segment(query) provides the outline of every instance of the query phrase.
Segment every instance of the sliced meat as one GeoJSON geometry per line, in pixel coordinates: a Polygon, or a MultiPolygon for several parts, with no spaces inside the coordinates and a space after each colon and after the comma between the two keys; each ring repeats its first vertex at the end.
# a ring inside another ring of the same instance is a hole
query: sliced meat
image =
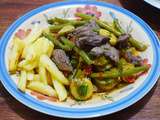
{"type": "Polygon", "coordinates": [[[95,47],[91,49],[90,54],[95,56],[98,57],[102,55],[103,55],[104,51],[104,49],[100,47],[95,47]]]}
{"type": "Polygon", "coordinates": [[[117,45],[115,46],[119,49],[126,48],[129,46],[128,41],[130,37],[130,35],[128,34],[124,34],[120,35],[117,41],[117,45]]]}
{"type": "Polygon", "coordinates": [[[90,54],[98,57],[99,56],[103,55],[110,58],[112,61],[117,62],[119,61],[119,51],[115,48],[108,44],[104,44],[106,45],[103,45],[99,47],[95,47],[91,49],[90,54]]]}
{"type": "Polygon", "coordinates": [[[130,36],[129,34],[123,34],[119,36],[118,41],[119,42],[124,42],[128,41],[128,40],[130,36]]]}
{"type": "Polygon", "coordinates": [[[83,26],[77,28],[73,33],[77,38],[76,43],[76,45],[80,48],[84,49],[85,50],[89,49],[89,50],[94,47],[99,46],[106,43],[106,42],[110,39],[103,36],[98,35],[97,33],[92,30],[97,29],[99,29],[99,27],[96,23],[95,20],[92,20],[92,21],[87,24],[86,24],[83,26]]]}
{"type": "Polygon", "coordinates": [[[70,63],[69,57],[67,57],[66,53],[61,49],[56,49],[53,51],[52,58],[52,59],[60,70],[67,71],[72,71],[73,69],[70,63]]]}
{"type": "Polygon", "coordinates": [[[107,58],[108,57],[115,62],[118,62],[119,60],[119,51],[115,48],[110,45],[111,44],[105,44],[107,45],[103,45],[102,47],[104,50],[104,54],[107,58]]]}
{"type": "Polygon", "coordinates": [[[126,52],[124,57],[125,57],[127,61],[133,64],[139,66],[137,65],[141,65],[142,58],[139,56],[133,56],[131,52],[129,51],[126,52]]]}

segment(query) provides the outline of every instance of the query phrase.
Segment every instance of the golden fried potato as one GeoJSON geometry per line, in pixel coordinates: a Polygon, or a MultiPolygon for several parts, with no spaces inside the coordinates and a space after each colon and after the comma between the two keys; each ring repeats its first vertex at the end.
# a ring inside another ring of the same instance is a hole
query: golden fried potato
{"type": "Polygon", "coordinates": [[[66,100],[67,96],[67,91],[63,84],[58,81],[53,79],[52,81],[55,89],[58,95],[59,100],[62,101],[66,100]]]}
{"type": "Polygon", "coordinates": [[[22,60],[18,65],[19,68],[23,70],[23,69],[27,71],[30,71],[39,66],[38,65],[39,60],[38,59],[34,61],[32,61],[22,60]]]}
{"type": "Polygon", "coordinates": [[[28,71],[27,74],[27,80],[31,81],[34,80],[34,74],[35,76],[33,69],[32,71],[28,71]]]}
{"type": "Polygon", "coordinates": [[[26,88],[27,79],[27,75],[26,71],[22,70],[24,71],[21,71],[20,77],[18,83],[17,87],[18,85],[18,89],[19,89],[23,92],[25,92],[26,88]]]}
{"type": "Polygon", "coordinates": [[[43,37],[39,38],[34,42],[35,43],[29,45],[28,47],[27,45],[23,52],[23,57],[27,60],[32,61],[36,59],[40,59],[39,58],[42,54],[46,54],[50,56],[51,56],[51,54],[53,50],[54,46],[47,38],[43,37]]]}
{"type": "Polygon", "coordinates": [[[69,85],[69,83],[68,79],[64,76],[62,72],[60,71],[59,70],[55,64],[56,63],[52,62],[52,60],[46,55],[42,55],[40,58],[40,64],[46,68],[50,73],[52,77],[59,81],[63,84],[65,85],[69,85]]]}
{"type": "Polygon", "coordinates": [[[11,72],[15,72],[17,68],[18,63],[22,53],[24,46],[24,42],[17,37],[14,37],[13,42],[13,49],[12,47],[11,52],[9,58],[9,71],[11,72]]]}
{"type": "Polygon", "coordinates": [[[46,69],[41,65],[39,63],[39,71],[40,81],[44,83],[46,86],[48,83],[48,79],[47,81],[48,78],[46,69]]]}
{"type": "Polygon", "coordinates": [[[29,82],[29,84],[27,86],[28,89],[38,92],[45,95],[51,96],[55,96],[56,98],[57,94],[56,91],[50,86],[49,85],[45,85],[45,84],[39,81],[33,81],[29,82]]]}

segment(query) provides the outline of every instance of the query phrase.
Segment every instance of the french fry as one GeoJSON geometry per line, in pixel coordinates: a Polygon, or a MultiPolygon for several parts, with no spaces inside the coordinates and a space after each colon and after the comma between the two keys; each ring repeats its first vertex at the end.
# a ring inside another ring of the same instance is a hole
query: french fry
{"type": "Polygon", "coordinates": [[[46,38],[44,37],[39,38],[36,42],[38,43],[35,43],[35,48],[34,46],[35,50],[35,54],[36,52],[38,57],[39,57],[43,54],[49,54],[47,53],[51,54],[54,47],[54,45],[50,42],[52,41],[50,41],[46,38]]]}
{"type": "Polygon", "coordinates": [[[47,53],[48,56],[51,57],[53,50],[54,46],[52,42],[50,40],[49,43],[50,41],[49,46],[47,53]]]}
{"type": "Polygon", "coordinates": [[[49,72],[47,71],[46,70],[47,76],[47,81],[48,85],[53,85],[51,76],[49,72]]]}
{"type": "Polygon", "coordinates": [[[39,81],[31,81],[27,86],[28,89],[38,92],[45,95],[51,96],[55,96],[56,98],[57,94],[56,91],[50,86],[49,85],[45,85],[45,84],[39,81]]]}
{"type": "Polygon", "coordinates": [[[30,46],[27,51],[25,58],[25,60],[30,61],[34,61],[37,57],[37,53],[35,51],[36,47],[35,49],[34,46],[30,46]]]}
{"type": "Polygon", "coordinates": [[[26,88],[27,76],[27,75],[26,71],[21,71],[20,77],[18,83],[17,87],[18,85],[18,89],[19,89],[23,92],[25,92],[26,88]]]}
{"type": "Polygon", "coordinates": [[[32,30],[28,36],[24,39],[25,43],[25,47],[22,54],[22,58],[25,58],[26,53],[31,43],[32,44],[34,42],[39,38],[42,33],[42,29],[37,25],[39,24],[35,24],[32,30]]]}
{"type": "Polygon", "coordinates": [[[30,80],[34,80],[34,71],[28,71],[27,74],[27,80],[32,81],[30,80]]]}
{"type": "Polygon", "coordinates": [[[39,64],[39,71],[40,81],[44,83],[46,86],[48,84],[47,80],[48,78],[47,73],[45,68],[39,64]]]}
{"type": "Polygon", "coordinates": [[[19,62],[18,65],[19,68],[23,68],[23,66],[27,64],[27,61],[25,60],[23,60],[19,62]]]}
{"type": "Polygon", "coordinates": [[[63,84],[65,85],[69,85],[69,83],[68,79],[64,76],[62,72],[60,71],[59,70],[55,64],[56,63],[52,62],[52,60],[46,55],[42,55],[40,58],[40,64],[44,66],[50,73],[52,77],[59,81],[63,84]]]}
{"type": "Polygon", "coordinates": [[[62,101],[66,100],[67,96],[67,91],[63,84],[61,83],[57,80],[53,79],[52,81],[55,89],[58,95],[59,100],[62,101]]]}
{"type": "Polygon", "coordinates": [[[9,71],[11,72],[15,72],[17,68],[17,65],[19,61],[18,61],[22,53],[24,46],[24,42],[17,37],[14,37],[13,40],[13,47],[11,51],[11,53],[9,57],[9,71]]]}
{"type": "Polygon", "coordinates": [[[34,77],[33,81],[40,81],[40,77],[39,74],[35,74],[34,77]]]}
{"type": "Polygon", "coordinates": [[[42,38],[38,38],[33,44],[31,44],[24,49],[23,56],[26,60],[32,61],[36,59],[40,59],[38,58],[43,54],[48,54],[50,56],[53,50],[54,45],[46,38],[44,37],[40,37],[42,38]]]}
{"type": "Polygon", "coordinates": [[[22,60],[18,65],[18,67],[27,71],[30,71],[37,67],[38,67],[38,62],[39,60],[32,61],[22,60]]]}

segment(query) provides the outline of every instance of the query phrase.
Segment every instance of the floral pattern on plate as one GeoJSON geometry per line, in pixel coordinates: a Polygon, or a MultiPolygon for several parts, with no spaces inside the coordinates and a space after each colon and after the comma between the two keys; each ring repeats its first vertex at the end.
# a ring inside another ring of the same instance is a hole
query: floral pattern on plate
{"type": "Polygon", "coordinates": [[[99,11],[98,10],[96,6],[87,5],[83,7],[78,7],[76,10],[77,13],[82,13],[87,14],[93,16],[97,17],[95,18],[100,18],[102,13],[99,11]]]}

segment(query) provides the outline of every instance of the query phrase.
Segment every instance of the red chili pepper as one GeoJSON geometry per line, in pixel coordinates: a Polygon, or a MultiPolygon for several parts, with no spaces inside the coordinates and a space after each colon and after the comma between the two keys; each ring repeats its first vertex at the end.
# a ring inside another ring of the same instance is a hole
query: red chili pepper
{"type": "Polygon", "coordinates": [[[129,83],[134,83],[136,81],[136,77],[134,76],[130,76],[126,77],[123,77],[122,80],[129,83]]]}
{"type": "Polygon", "coordinates": [[[84,69],[84,74],[86,75],[90,75],[92,72],[92,66],[86,66],[84,69]]]}
{"type": "Polygon", "coordinates": [[[144,65],[148,64],[148,59],[146,58],[142,60],[142,64],[144,65]]]}
{"type": "MultiPolygon", "coordinates": [[[[147,73],[147,71],[143,72],[137,74],[133,76],[123,77],[122,80],[129,83],[134,83],[138,77],[139,77],[147,73]]],[[[143,59],[141,63],[143,65],[147,65],[150,69],[151,65],[152,64],[148,64],[148,59],[143,59]]]]}

